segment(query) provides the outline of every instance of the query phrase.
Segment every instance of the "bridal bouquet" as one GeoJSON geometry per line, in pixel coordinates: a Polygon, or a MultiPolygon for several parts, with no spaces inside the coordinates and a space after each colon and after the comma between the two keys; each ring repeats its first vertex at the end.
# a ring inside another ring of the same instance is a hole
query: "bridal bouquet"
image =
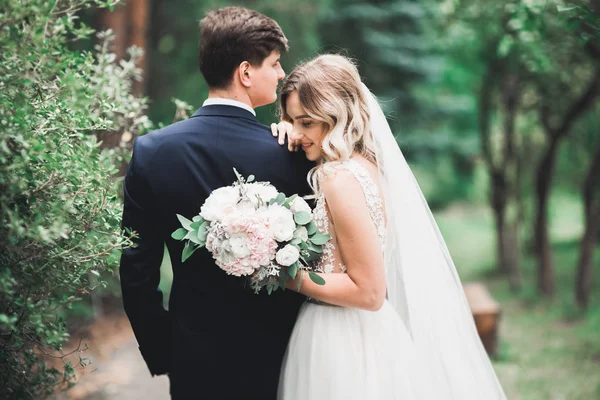
{"type": "Polygon", "coordinates": [[[288,198],[268,182],[255,182],[252,174],[246,180],[234,169],[238,180],[230,186],[222,187],[213,191],[202,206],[199,213],[190,220],[181,215],[177,215],[182,227],[172,233],[172,238],[186,242],[182,254],[182,263],[186,260],[198,249],[204,247],[211,252],[217,265],[229,275],[248,277],[251,288],[257,293],[264,287],[269,294],[278,289],[285,289],[285,283],[288,278],[294,279],[299,271],[303,269],[307,270],[312,281],[321,285],[325,283],[323,278],[308,269],[308,264],[319,257],[322,251],[322,247],[331,237],[319,231],[312,217],[312,210],[305,200],[295,194],[288,198]]]}

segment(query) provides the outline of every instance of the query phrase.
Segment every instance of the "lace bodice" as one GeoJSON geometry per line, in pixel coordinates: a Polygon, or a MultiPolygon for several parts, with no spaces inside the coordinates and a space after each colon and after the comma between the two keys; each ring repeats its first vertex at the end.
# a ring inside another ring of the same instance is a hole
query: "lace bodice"
{"type": "MultiPolygon", "coordinates": [[[[382,253],[385,245],[385,218],[382,198],[380,196],[378,186],[371,177],[366,168],[357,161],[351,159],[336,166],[335,169],[343,169],[352,173],[362,188],[371,218],[376,226],[382,253]]],[[[327,273],[336,272],[345,272],[346,268],[342,262],[338,252],[336,250],[336,236],[334,230],[330,223],[325,197],[322,193],[317,202],[314,211],[314,219],[320,231],[331,235],[332,239],[323,246],[323,250],[321,258],[312,266],[315,271],[327,273]]]]}

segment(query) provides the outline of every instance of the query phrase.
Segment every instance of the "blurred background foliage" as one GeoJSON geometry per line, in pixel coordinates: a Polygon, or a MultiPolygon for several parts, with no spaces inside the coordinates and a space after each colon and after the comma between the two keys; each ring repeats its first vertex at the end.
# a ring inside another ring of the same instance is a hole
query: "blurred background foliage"
{"type": "MultiPolygon", "coordinates": [[[[259,11],[279,21],[290,42],[290,52],[283,56],[283,67],[288,72],[298,63],[323,52],[340,52],[355,58],[366,84],[379,96],[402,148],[436,216],[463,281],[484,281],[501,305],[500,352],[494,364],[510,399],[600,399],[600,183],[600,2],[596,0],[561,1],[557,0],[321,0],[251,0],[232,2],[221,0],[125,0],[118,2],[55,0],[47,4],[88,4],[108,7],[76,9],[74,27],[89,26],[91,31],[112,29],[111,49],[94,49],[100,42],[92,33],[76,35],[73,27],[28,48],[15,45],[27,27],[36,26],[42,36],[45,19],[34,18],[46,2],[29,0],[18,3],[31,9],[25,20],[15,6],[0,13],[0,35],[3,65],[18,49],[24,60],[12,59],[15,70],[39,72],[26,65],[49,42],[74,54],[112,52],[115,62],[131,60],[126,50],[134,45],[144,50],[144,57],[132,52],[138,70],[126,74],[108,71],[108,88],[120,81],[131,81],[130,90],[155,127],[165,125],[192,113],[207,97],[207,88],[197,68],[198,22],[208,9],[239,4],[259,11]]],[[[130,98],[120,96],[106,118],[117,122],[99,136],[95,128],[82,130],[102,140],[103,154],[111,153],[118,183],[135,136],[152,128],[150,122],[121,118],[130,98]]],[[[96,265],[106,286],[89,296],[76,291],[78,301],[61,317],[75,322],[107,312],[119,294],[118,282],[107,270],[119,257],[112,252],[103,267],[96,265]]],[[[0,310],[1,350],[7,349],[6,332],[14,329],[14,314],[0,310]]],[[[2,244],[9,253],[19,244],[15,230],[3,229],[2,244]]],[[[259,120],[266,124],[278,120],[275,105],[257,109],[259,120]]],[[[28,111],[26,99],[3,99],[3,118],[19,106],[28,111]]],[[[62,324],[42,344],[56,348],[68,324],[62,324]]],[[[54,63],[45,75],[47,79],[74,66],[54,63]]],[[[166,253],[161,287],[169,293],[169,261],[166,253]]],[[[6,275],[22,266],[7,257],[1,267],[6,275]]],[[[44,185],[43,178],[25,176],[31,192],[44,185]]],[[[2,123],[2,144],[17,135],[2,123]]],[[[73,105],[89,103],[89,94],[72,97],[73,105]]],[[[47,126],[69,133],[69,129],[53,120],[47,126]]],[[[1,287],[3,299],[11,299],[15,290],[1,287]]],[[[25,279],[14,284],[26,291],[31,282],[25,279]]],[[[1,166],[10,171],[16,161],[9,159],[1,166]]],[[[55,103],[58,116],[69,112],[55,103]]],[[[117,222],[110,218],[109,228],[118,230],[117,222]]],[[[2,214],[5,227],[13,217],[2,214]]],[[[32,125],[21,125],[20,132],[27,132],[32,125]]],[[[62,261],[56,261],[70,272],[74,270],[62,261]]],[[[27,363],[32,374],[42,371],[27,363]]],[[[37,210],[38,204],[32,202],[27,210],[37,210]]],[[[84,168],[76,164],[56,168],[84,168]]],[[[77,276],[88,276],[84,267],[77,276]]],[[[37,139],[24,135],[26,143],[37,139]]],[[[4,146],[2,155],[14,149],[4,146]]],[[[40,221],[24,221],[23,227],[40,221]]],[[[59,238],[50,238],[48,243],[58,243],[59,238]]],[[[89,67],[81,73],[91,74],[89,67]]]]}

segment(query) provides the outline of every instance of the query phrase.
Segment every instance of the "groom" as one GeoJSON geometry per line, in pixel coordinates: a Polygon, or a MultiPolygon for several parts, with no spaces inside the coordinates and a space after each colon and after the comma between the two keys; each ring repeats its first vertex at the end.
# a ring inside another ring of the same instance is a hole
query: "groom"
{"type": "Polygon", "coordinates": [[[311,167],[301,153],[290,153],[273,138],[269,129],[256,120],[254,108],[275,102],[278,82],[285,75],[279,63],[280,53],[288,50],[287,39],[275,21],[257,12],[239,7],[228,7],[207,13],[200,26],[199,67],[209,87],[209,97],[192,117],[141,137],[136,141],[124,186],[123,227],[138,232],[137,247],[124,249],[121,261],[120,274],[124,306],[138,342],[141,353],[153,375],[168,374],[172,399],[275,399],[280,369],[287,343],[303,298],[290,291],[256,295],[243,285],[242,279],[227,275],[215,265],[210,253],[203,248],[184,263],[180,262],[183,242],[173,240],[169,235],[179,227],[176,213],[192,219],[212,190],[234,183],[234,166],[244,177],[253,174],[260,181],[269,181],[286,194],[309,194],[306,175],[311,167]],[[162,307],[162,294],[158,289],[163,249],[165,242],[171,257],[173,280],[168,312],[162,307]]]}

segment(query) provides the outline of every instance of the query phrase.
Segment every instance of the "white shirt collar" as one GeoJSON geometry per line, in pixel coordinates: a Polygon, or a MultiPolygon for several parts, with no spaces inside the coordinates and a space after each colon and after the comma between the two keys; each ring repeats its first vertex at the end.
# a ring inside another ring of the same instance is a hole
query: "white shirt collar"
{"type": "Polygon", "coordinates": [[[238,107],[246,110],[250,112],[255,116],[256,116],[255,110],[251,108],[248,104],[238,101],[230,99],[222,98],[209,98],[204,101],[203,106],[216,105],[225,105],[238,107]]]}

